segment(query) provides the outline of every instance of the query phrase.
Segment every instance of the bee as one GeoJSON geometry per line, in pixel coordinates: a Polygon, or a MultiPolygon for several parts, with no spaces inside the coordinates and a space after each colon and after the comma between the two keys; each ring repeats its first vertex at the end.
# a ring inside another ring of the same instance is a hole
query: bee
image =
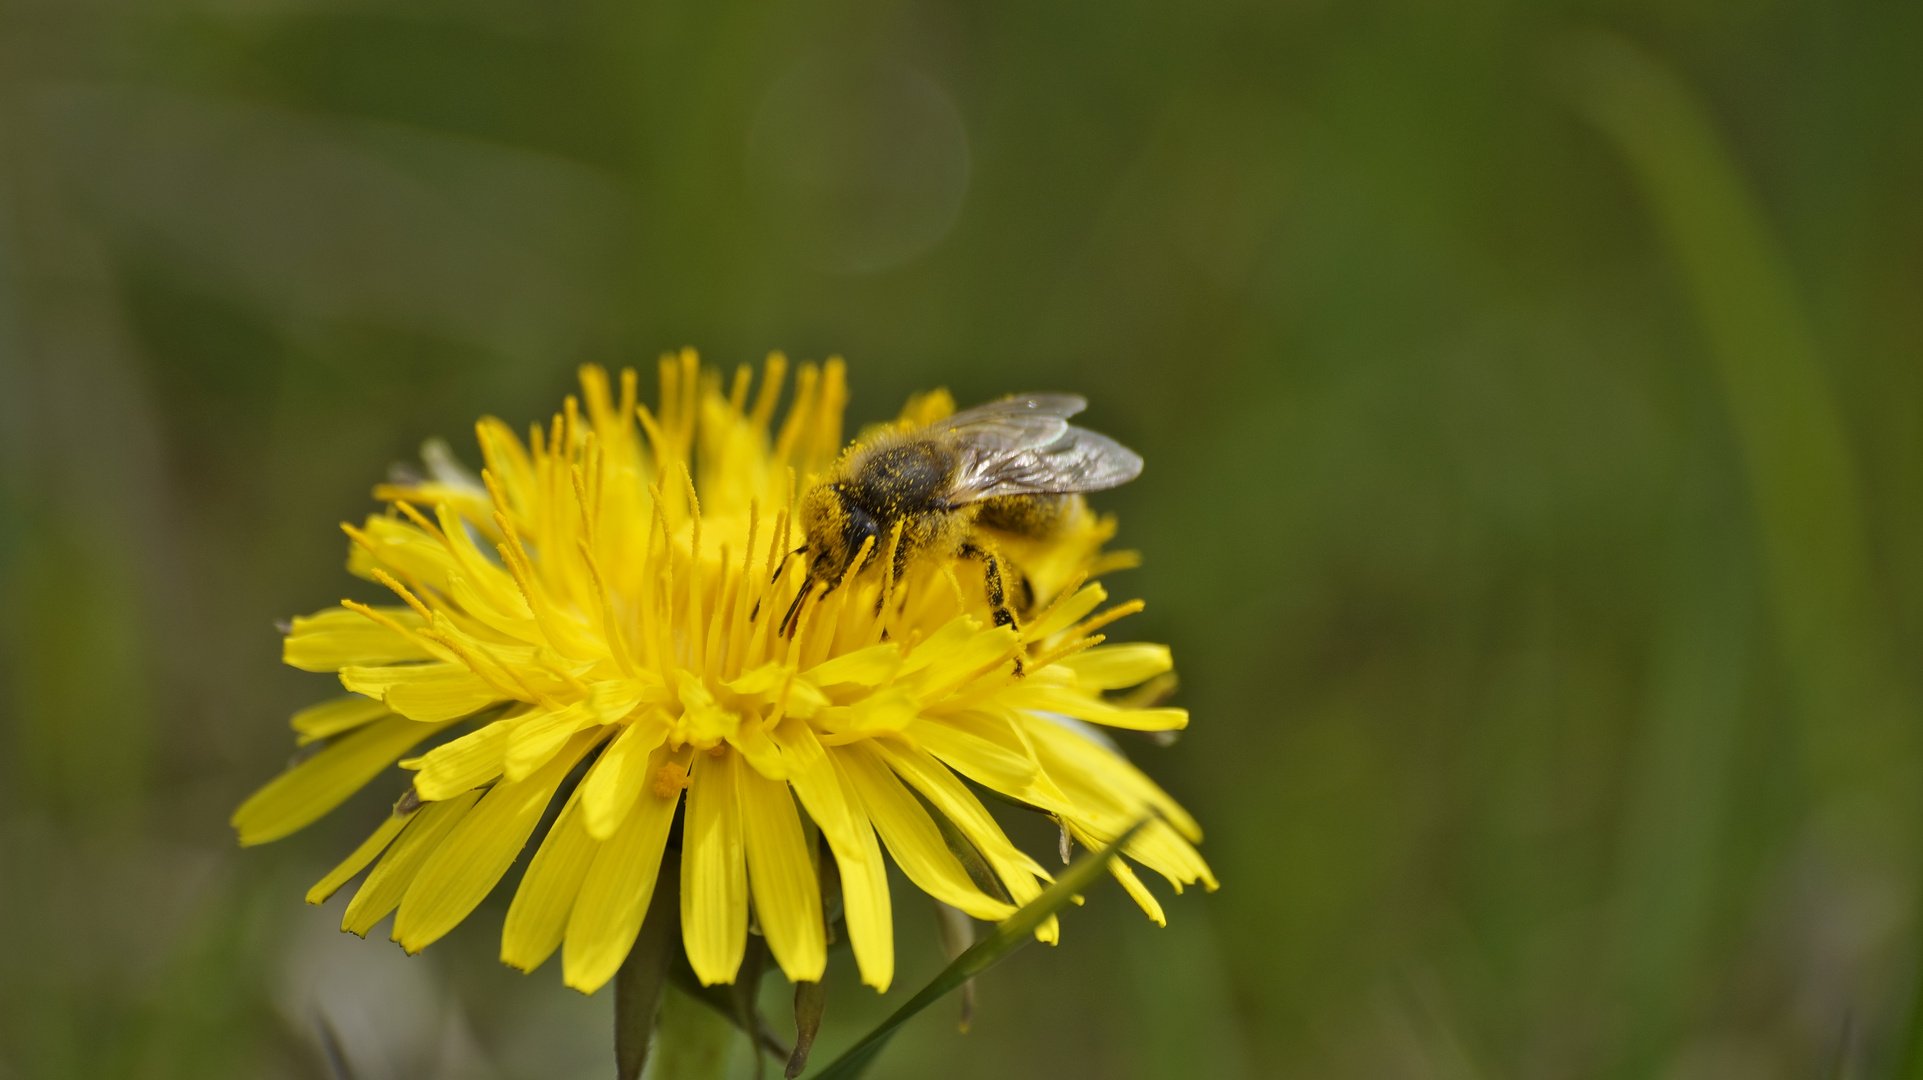
{"type": "Polygon", "coordinates": [[[808,581],[782,621],[790,629],[801,600],[819,583],[831,588],[845,576],[866,543],[870,558],[877,558],[900,526],[891,571],[898,576],[911,560],[926,556],[969,558],[982,562],[987,598],[996,626],[1017,624],[1009,605],[1008,567],[978,530],[986,528],[1031,537],[1048,537],[1065,520],[1072,495],[1115,487],[1136,477],[1144,465],[1140,456],[1106,436],[1066,423],[1088,405],[1083,397],[1069,394],[1035,394],[1004,399],[959,412],[917,429],[887,433],[848,450],[827,478],[804,493],[798,511],[806,543],[791,554],[806,556],[808,581]]]}

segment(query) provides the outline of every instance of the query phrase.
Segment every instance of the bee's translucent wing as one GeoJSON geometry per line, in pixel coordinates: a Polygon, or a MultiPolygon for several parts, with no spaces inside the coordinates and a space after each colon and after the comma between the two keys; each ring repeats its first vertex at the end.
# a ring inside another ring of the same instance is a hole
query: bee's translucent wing
{"type": "Polygon", "coordinates": [[[1060,494],[1100,490],[1124,483],[1141,473],[1142,458],[1106,436],[1067,424],[1065,418],[1083,410],[1087,404],[1080,396],[1045,394],[1011,398],[961,412],[934,425],[952,432],[958,440],[961,462],[946,499],[953,506],[997,496],[1028,494],[1060,494]]]}
{"type": "Polygon", "coordinates": [[[1085,398],[1070,394],[1033,394],[1014,396],[959,412],[935,423],[932,427],[950,431],[977,445],[1012,451],[1048,445],[1060,438],[1068,429],[1067,418],[1083,411],[1087,405],[1085,398]]]}

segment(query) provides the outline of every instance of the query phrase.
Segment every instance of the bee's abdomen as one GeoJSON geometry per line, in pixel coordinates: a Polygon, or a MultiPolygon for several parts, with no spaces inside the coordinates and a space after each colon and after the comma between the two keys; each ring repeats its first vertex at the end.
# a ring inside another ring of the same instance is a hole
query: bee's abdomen
{"type": "Polygon", "coordinates": [[[853,500],[879,516],[890,518],[926,508],[947,485],[953,464],[939,447],[927,442],[906,442],[895,445],[877,448],[864,458],[855,474],[846,483],[853,500]]]}
{"type": "Polygon", "coordinates": [[[982,526],[1022,536],[1045,537],[1056,533],[1067,513],[1071,497],[1059,495],[1016,495],[995,497],[982,500],[976,522],[982,526]]]}

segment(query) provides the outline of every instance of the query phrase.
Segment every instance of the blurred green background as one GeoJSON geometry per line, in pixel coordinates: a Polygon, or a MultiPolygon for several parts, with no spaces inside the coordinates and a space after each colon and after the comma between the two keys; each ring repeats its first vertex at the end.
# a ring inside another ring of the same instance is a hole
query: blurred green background
{"type": "MultiPolygon", "coordinates": [[[[361,1080],[606,1077],[610,1004],[497,965],[498,902],[420,959],[336,933],[338,910],[304,908],[299,895],[382,812],[372,797],[269,849],[237,851],[226,815],[293,750],[283,719],[329,684],[280,666],[273,622],[353,591],[336,522],[368,512],[370,485],[436,434],[471,453],[475,416],[545,417],[584,361],[642,365],[686,343],[715,364],[847,356],[856,422],[890,415],[910,391],[945,384],[965,403],[1024,388],[1086,392],[1090,422],[1145,454],[1143,478],[1100,499],[1148,561],[1110,586],[1149,601],[1130,635],[1173,643],[1195,725],[1175,747],[1129,749],[1203,820],[1222,891],[1179,898],[1159,931],[1109,887],[1069,914],[1059,949],[1030,948],[986,978],[971,1035],[944,1008],[920,1017],[875,1070],[883,1077],[1750,1078],[1915,1076],[1923,620],[1923,6],[1894,0],[1439,4],[1410,0],[1153,3],[673,3],[639,0],[0,0],[0,1078],[325,1077],[315,1018],[335,1023],[361,1080]]],[[[902,973],[888,1001],[856,987],[841,957],[822,1048],[841,1046],[938,966],[933,921],[897,886],[902,973]]]]}

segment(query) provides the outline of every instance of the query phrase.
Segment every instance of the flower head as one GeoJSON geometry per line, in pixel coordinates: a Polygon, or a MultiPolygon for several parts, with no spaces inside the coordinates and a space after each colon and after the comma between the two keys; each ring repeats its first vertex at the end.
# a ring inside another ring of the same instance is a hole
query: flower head
{"type": "MultiPolygon", "coordinates": [[[[1101,552],[1115,525],[1073,500],[1065,524],[1047,541],[1007,539],[1005,555],[1029,580],[1033,601],[1018,627],[992,625],[977,564],[948,558],[860,560],[832,589],[810,583],[791,553],[797,495],[835,462],[846,390],[841,363],[802,367],[785,420],[772,424],[786,363],[772,357],[751,405],[746,367],[726,387],[689,352],[661,362],[659,412],[638,405],[632,370],[613,388],[600,368],[582,370],[583,395],[525,441],[492,417],[477,425],[484,470],[477,478],[431,443],[426,475],[377,487],[389,510],[350,527],[349,570],[394,592],[394,605],[352,603],[294,620],[283,647],[288,664],[337,674],[348,694],[295,714],[299,742],[325,746],[252,796],[233,816],[243,845],[280,838],[314,821],[398,760],[414,779],[386,822],[307,894],[317,904],[371,864],[342,921],[360,935],[394,911],[393,938],[414,953],[465,919],[507,872],[557,797],[564,801],[516,891],[503,928],[502,960],[529,971],[561,948],[565,982],[590,992],[612,977],[634,941],[675,838],[686,957],[704,983],[731,982],[743,958],[751,914],[777,964],[796,982],[820,979],[836,900],[864,982],[885,990],[894,967],[884,848],[919,889],[979,919],[999,920],[1039,893],[1048,871],[1010,842],[968,783],[1054,816],[1078,843],[1099,848],[1151,810],[1159,816],[1124,851],[1174,884],[1215,881],[1193,846],[1196,823],[1089,724],[1160,732],[1185,726],[1186,712],[1107,694],[1167,679],[1171,659],[1162,645],[1106,645],[1097,630],[1140,604],[1111,606],[1092,577],[1129,559],[1101,552]],[[800,598],[790,632],[776,625],[800,598]]],[[[944,393],[917,399],[897,424],[919,424],[953,409],[944,393]]],[[[1111,869],[1153,920],[1162,910],[1126,864],[1111,869]]]]}

